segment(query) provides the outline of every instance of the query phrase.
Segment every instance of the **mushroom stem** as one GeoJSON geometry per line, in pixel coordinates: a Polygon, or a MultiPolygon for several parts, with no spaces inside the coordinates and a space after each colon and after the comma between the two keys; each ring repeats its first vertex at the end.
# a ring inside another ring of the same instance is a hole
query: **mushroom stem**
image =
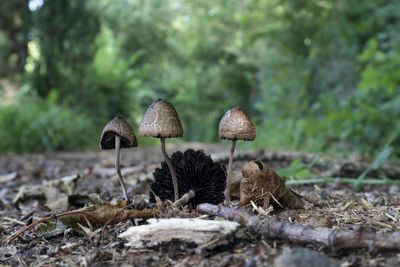
{"type": "Polygon", "coordinates": [[[177,207],[183,206],[187,204],[191,199],[195,197],[195,191],[193,190],[189,190],[189,192],[185,193],[181,198],[174,202],[174,205],[177,207]]]}
{"type": "Polygon", "coordinates": [[[174,191],[174,201],[177,201],[179,197],[178,190],[178,185],[177,180],[176,173],[174,169],[171,161],[165,149],[165,139],[164,137],[160,137],[161,147],[161,151],[166,162],[170,171],[173,185],[174,191]]]}
{"type": "Polygon", "coordinates": [[[115,135],[115,148],[116,152],[115,159],[115,167],[117,171],[119,181],[126,199],[128,204],[128,205],[132,203],[131,202],[128,196],[127,192],[123,179],[120,168],[120,148],[121,138],[119,135],[115,135]]]}
{"type": "Polygon", "coordinates": [[[231,184],[232,168],[233,157],[236,145],[236,140],[232,140],[232,144],[231,146],[229,159],[228,168],[227,179],[226,184],[225,199],[225,203],[227,206],[230,202],[230,188],[231,184]]]}

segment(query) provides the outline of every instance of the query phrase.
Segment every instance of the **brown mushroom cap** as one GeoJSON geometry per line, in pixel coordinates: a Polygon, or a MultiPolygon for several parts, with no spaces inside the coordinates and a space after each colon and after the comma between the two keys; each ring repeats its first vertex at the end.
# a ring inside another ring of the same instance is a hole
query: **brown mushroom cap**
{"type": "Polygon", "coordinates": [[[120,148],[128,148],[137,146],[137,140],[135,135],[132,129],[128,123],[123,119],[118,116],[112,119],[104,128],[101,135],[100,144],[101,149],[106,150],[115,149],[115,135],[119,135],[121,138],[120,148]]]}
{"type": "Polygon", "coordinates": [[[256,135],[255,127],[248,116],[237,106],[236,106],[226,112],[220,121],[219,126],[219,136],[221,139],[238,140],[248,140],[250,141],[255,139],[256,135]]]}
{"type": "Polygon", "coordinates": [[[154,102],[149,107],[144,114],[139,128],[139,134],[142,136],[150,136],[160,138],[181,137],[183,134],[183,130],[180,119],[175,109],[172,104],[167,101],[159,99],[154,102]]]}

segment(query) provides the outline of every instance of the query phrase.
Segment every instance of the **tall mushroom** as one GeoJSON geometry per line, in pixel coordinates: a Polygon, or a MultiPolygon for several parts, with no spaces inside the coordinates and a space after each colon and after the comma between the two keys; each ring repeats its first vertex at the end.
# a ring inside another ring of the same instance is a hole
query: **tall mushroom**
{"type": "Polygon", "coordinates": [[[154,102],[149,107],[144,114],[139,128],[139,134],[142,136],[149,136],[157,138],[160,138],[161,147],[161,151],[170,171],[173,185],[174,193],[174,198],[176,202],[179,197],[178,186],[176,174],[170,159],[168,155],[165,150],[165,138],[169,138],[180,137],[183,135],[183,129],[178,115],[175,109],[172,104],[165,100],[159,99],[154,102]]]}
{"type": "Polygon", "coordinates": [[[232,170],[232,165],[233,157],[237,140],[241,140],[250,141],[254,140],[256,136],[255,128],[249,117],[237,106],[235,106],[226,112],[220,121],[219,126],[219,137],[222,139],[227,139],[232,141],[228,166],[228,174],[225,195],[226,204],[230,204],[230,190],[232,170]]]}
{"type": "Polygon", "coordinates": [[[100,145],[101,149],[106,150],[115,149],[115,167],[117,171],[119,181],[126,199],[129,205],[131,203],[129,198],[127,192],[123,179],[120,168],[120,148],[128,148],[137,146],[137,140],[135,135],[132,129],[126,121],[120,117],[117,116],[107,123],[102,132],[100,141],[100,145]]]}

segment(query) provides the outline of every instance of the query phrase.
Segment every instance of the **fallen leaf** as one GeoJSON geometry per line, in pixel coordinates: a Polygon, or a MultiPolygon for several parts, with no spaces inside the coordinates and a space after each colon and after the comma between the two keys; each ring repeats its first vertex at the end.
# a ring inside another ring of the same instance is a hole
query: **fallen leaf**
{"type": "Polygon", "coordinates": [[[76,187],[76,183],[79,178],[81,178],[82,177],[78,174],[73,174],[75,175],[71,175],[63,177],[58,179],[47,181],[46,180],[43,182],[43,186],[54,187],[58,188],[61,192],[63,192],[68,195],[72,195],[74,192],[76,187]]]}
{"type": "Polygon", "coordinates": [[[117,205],[107,204],[89,206],[84,208],[52,215],[37,220],[21,228],[9,237],[7,239],[7,244],[26,231],[42,223],[46,223],[58,219],[67,226],[82,230],[82,226],[87,226],[90,228],[96,228],[103,227],[107,225],[113,225],[125,220],[138,218],[143,219],[147,219],[155,216],[159,214],[158,209],[148,209],[142,210],[130,209],[126,209],[125,206],[121,207],[123,203],[118,203],[117,205]]]}
{"type": "Polygon", "coordinates": [[[42,182],[42,185],[24,185],[19,188],[19,190],[13,199],[13,203],[17,203],[24,200],[29,199],[45,198],[47,207],[52,210],[65,210],[69,208],[69,202],[68,197],[74,193],[76,185],[77,180],[81,177],[78,173],[74,175],[67,176],[57,179],[48,181],[46,180],[42,182]]]}
{"type": "Polygon", "coordinates": [[[44,194],[46,201],[46,202],[45,206],[54,211],[55,210],[67,210],[69,206],[68,196],[57,188],[55,187],[43,187],[41,188],[44,194]]]}
{"type": "Polygon", "coordinates": [[[19,189],[17,193],[14,197],[13,199],[13,203],[17,203],[24,200],[34,198],[39,198],[44,197],[44,195],[41,189],[41,186],[37,185],[22,185],[19,189]]]}
{"type": "Polygon", "coordinates": [[[243,178],[240,184],[240,205],[244,206],[248,204],[252,201],[256,204],[263,206],[264,208],[268,208],[269,204],[273,203],[281,208],[303,208],[304,204],[303,201],[299,195],[285,186],[285,181],[269,167],[264,165],[259,161],[250,161],[243,166],[242,171],[243,178]]]}
{"type": "Polygon", "coordinates": [[[114,205],[106,203],[101,205],[94,205],[73,211],[72,211],[65,215],[60,217],[60,219],[66,226],[77,228],[79,223],[80,225],[96,228],[101,227],[107,225],[113,225],[120,222],[125,220],[130,219],[140,218],[145,219],[153,217],[157,214],[157,210],[153,209],[140,210],[130,209],[126,209],[122,207],[120,203],[114,205]]]}

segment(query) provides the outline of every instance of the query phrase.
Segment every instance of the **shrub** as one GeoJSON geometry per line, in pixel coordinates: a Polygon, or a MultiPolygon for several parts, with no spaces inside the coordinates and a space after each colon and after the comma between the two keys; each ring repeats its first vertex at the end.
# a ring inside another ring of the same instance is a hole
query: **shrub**
{"type": "Polygon", "coordinates": [[[45,100],[31,94],[28,90],[21,90],[17,96],[8,104],[0,103],[0,151],[3,153],[8,152],[48,152],[52,151],[84,149],[94,145],[94,128],[91,119],[86,115],[68,107],[56,105],[58,95],[54,90],[45,100]]]}

